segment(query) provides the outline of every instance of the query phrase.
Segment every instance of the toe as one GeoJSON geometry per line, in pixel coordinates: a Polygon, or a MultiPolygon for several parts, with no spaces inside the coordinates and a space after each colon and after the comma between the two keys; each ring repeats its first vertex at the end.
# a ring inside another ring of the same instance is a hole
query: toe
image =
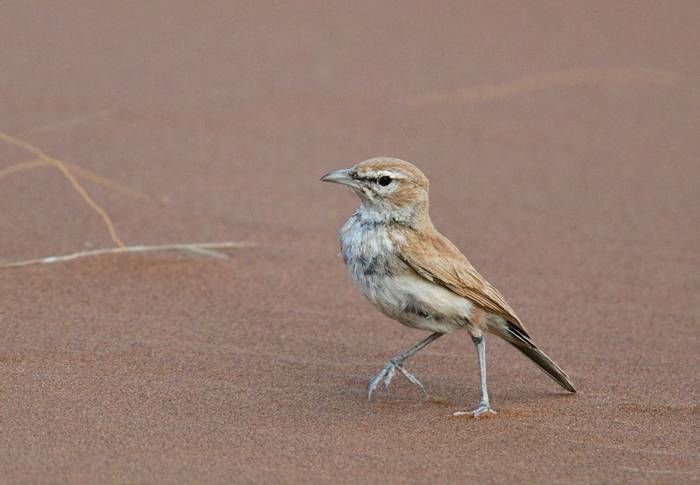
{"type": "Polygon", "coordinates": [[[386,392],[389,392],[389,386],[395,374],[396,368],[396,366],[392,363],[390,363],[383,380],[384,387],[386,392]]]}
{"type": "Polygon", "coordinates": [[[401,373],[413,384],[417,386],[426,396],[427,394],[427,390],[426,392],[425,388],[418,378],[414,375],[408,371],[402,366],[397,367],[401,373]]]}
{"type": "Polygon", "coordinates": [[[372,378],[368,384],[368,400],[371,400],[372,395],[381,381],[385,378],[386,374],[386,369],[382,369],[376,376],[372,378]]]}
{"type": "Polygon", "coordinates": [[[489,407],[485,406],[481,406],[471,411],[457,411],[453,413],[453,416],[458,416],[456,417],[462,416],[469,415],[475,418],[485,417],[498,414],[497,412],[489,407]]]}
{"type": "Polygon", "coordinates": [[[497,413],[493,410],[489,408],[486,408],[486,409],[475,411],[473,415],[475,419],[476,418],[487,417],[487,416],[496,415],[497,413]]]}

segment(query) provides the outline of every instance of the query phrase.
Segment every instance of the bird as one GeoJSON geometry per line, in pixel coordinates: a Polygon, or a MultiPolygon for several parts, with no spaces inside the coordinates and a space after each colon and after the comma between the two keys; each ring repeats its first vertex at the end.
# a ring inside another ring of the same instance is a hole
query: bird
{"type": "Polygon", "coordinates": [[[474,410],[453,412],[455,416],[468,415],[477,418],[494,414],[487,388],[485,333],[493,334],[505,340],[529,358],[560,386],[571,393],[577,392],[568,375],[535,344],[524,324],[499,291],[481,276],[459,249],[435,228],[429,214],[429,179],[414,164],[396,158],[376,157],[358,163],[350,168],[334,170],[321,177],[321,181],[343,185],[351,189],[360,199],[360,205],[339,231],[340,253],[352,279],[366,298],[384,314],[410,328],[432,332],[412,347],[392,358],[368,383],[367,392],[369,401],[382,381],[386,392],[397,371],[428,396],[423,383],[403,365],[405,361],[445,334],[466,330],[475,346],[478,359],[481,393],[480,401],[474,410]]]}

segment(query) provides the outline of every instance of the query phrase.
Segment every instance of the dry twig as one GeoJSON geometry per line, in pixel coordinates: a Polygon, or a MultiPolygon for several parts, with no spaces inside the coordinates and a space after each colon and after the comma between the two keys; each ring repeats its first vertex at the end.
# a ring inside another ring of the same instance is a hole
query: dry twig
{"type": "Polygon", "coordinates": [[[21,140],[15,138],[0,131],[0,139],[31,152],[40,159],[54,166],[61,171],[61,172],[73,187],[85,201],[92,208],[101,216],[107,228],[114,243],[119,247],[125,247],[124,243],[118,236],[111,219],[104,209],[97,204],[71,173],[63,162],[57,159],[53,159],[37,148],[21,140]]]}
{"type": "Polygon", "coordinates": [[[194,253],[213,257],[221,259],[228,259],[228,255],[216,250],[246,247],[252,246],[255,244],[242,242],[219,242],[217,243],[189,243],[154,245],[145,245],[129,246],[113,248],[105,248],[78,252],[65,255],[55,256],[9,263],[4,264],[0,264],[0,269],[13,268],[39,264],[45,264],[70,261],[81,258],[108,254],[137,253],[163,251],[186,251],[194,253]]]}
{"type": "MultiPolygon", "coordinates": [[[[76,175],[85,179],[132,197],[147,200],[151,198],[149,196],[138,191],[120,184],[83,168],[78,165],[65,161],[63,162],[70,171],[76,175]]],[[[19,172],[31,170],[38,168],[53,167],[55,168],[55,164],[39,159],[18,162],[0,170],[0,178],[19,172]]]]}
{"type": "Polygon", "coordinates": [[[113,241],[117,247],[75,252],[71,254],[0,264],[0,269],[14,268],[38,264],[45,264],[70,261],[81,258],[108,254],[139,253],[161,251],[183,251],[223,259],[229,259],[226,254],[217,250],[252,246],[252,243],[230,242],[202,243],[186,243],[155,245],[138,245],[126,246],[118,236],[113,223],[107,212],[95,202],[78,181],[72,172],[84,178],[135,197],[148,198],[147,196],[137,191],[132,190],[71,163],[52,158],[39,149],[23,141],[0,131],[0,139],[33,153],[39,159],[20,162],[12,165],[0,171],[0,178],[21,171],[50,166],[57,168],[88,205],[100,215],[113,241]]]}

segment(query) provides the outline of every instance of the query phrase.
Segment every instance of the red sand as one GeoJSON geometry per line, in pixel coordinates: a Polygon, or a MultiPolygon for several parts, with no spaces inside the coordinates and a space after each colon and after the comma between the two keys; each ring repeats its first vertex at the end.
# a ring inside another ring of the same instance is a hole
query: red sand
{"type": "MultiPolygon", "coordinates": [[[[102,2],[4,2],[0,6],[1,130],[152,196],[147,203],[86,182],[88,189],[111,214],[121,236],[131,244],[228,240],[256,241],[259,247],[234,251],[230,262],[174,255],[120,256],[0,272],[0,479],[3,483],[306,482],[582,482],[681,483],[700,479],[698,345],[700,302],[700,198],[698,189],[700,141],[700,8],[697,2],[583,2],[450,4],[353,2],[353,6],[259,2],[102,2]],[[352,195],[317,181],[321,173],[377,154],[416,161],[432,180],[433,219],[488,279],[501,288],[540,345],[568,370],[581,392],[566,396],[506,343],[489,340],[490,389],[498,417],[476,421],[451,417],[451,411],[474,405],[478,397],[477,357],[465,334],[439,340],[409,364],[436,398],[427,402],[399,376],[391,393],[366,402],[365,383],[387,360],[423,336],[386,319],[365,302],[344,273],[334,234],[358,203],[352,195]]],[[[2,261],[65,253],[110,244],[102,224],[54,170],[40,169],[0,180],[2,261]]],[[[1,168],[31,156],[1,144],[1,168]]]]}

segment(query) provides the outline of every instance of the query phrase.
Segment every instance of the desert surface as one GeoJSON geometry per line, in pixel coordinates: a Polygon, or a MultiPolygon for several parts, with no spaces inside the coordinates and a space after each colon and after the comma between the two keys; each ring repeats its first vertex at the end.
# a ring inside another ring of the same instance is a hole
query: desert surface
{"type": "MultiPolygon", "coordinates": [[[[0,270],[0,481],[4,483],[687,483],[700,480],[699,426],[700,246],[700,4],[694,1],[656,2],[28,2],[0,1],[0,131],[56,157],[131,190],[80,177],[81,184],[108,214],[126,245],[242,240],[256,245],[227,251],[228,260],[178,253],[124,254],[0,270]],[[489,392],[498,417],[478,420],[452,417],[452,411],[474,407],[479,397],[477,356],[466,332],[442,338],[405,364],[428,388],[427,400],[401,376],[368,403],[365,384],[388,360],[426,335],[381,316],[353,286],[338,255],[336,232],[359,203],[351,192],[319,181],[321,174],[377,155],[414,161],[431,179],[431,214],[438,229],[460,247],[477,269],[506,295],[537,343],[569,373],[580,392],[568,396],[505,342],[488,337],[489,392]]],[[[0,264],[115,245],[101,220],[55,167],[37,165],[35,153],[0,140],[0,171],[21,162],[25,168],[0,177],[0,264]]]]}

